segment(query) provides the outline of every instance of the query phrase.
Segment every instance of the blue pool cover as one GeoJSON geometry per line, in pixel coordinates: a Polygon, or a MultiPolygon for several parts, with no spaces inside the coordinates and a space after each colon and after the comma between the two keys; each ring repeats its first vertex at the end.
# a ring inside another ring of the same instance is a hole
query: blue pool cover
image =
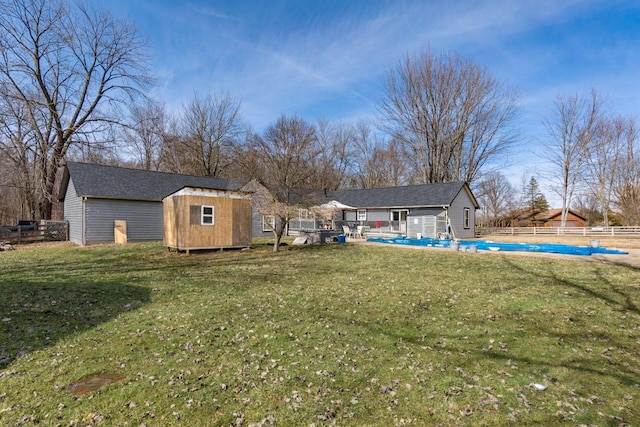
{"type": "MultiPolygon", "coordinates": [[[[594,254],[614,254],[623,255],[629,253],[615,249],[610,249],[599,247],[576,246],[563,244],[549,244],[506,243],[478,240],[471,241],[461,241],[457,242],[461,250],[466,250],[471,246],[475,246],[478,250],[499,251],[512,251],[541,252],[574,255],[588,256],[594,254]]],[[[453,240],[441,240],[429,238],[424,238],[420,239],[401,237],[399,238],[368,238],[367,241],[381,243],[431,247],[450,248],[453,240]]]]}

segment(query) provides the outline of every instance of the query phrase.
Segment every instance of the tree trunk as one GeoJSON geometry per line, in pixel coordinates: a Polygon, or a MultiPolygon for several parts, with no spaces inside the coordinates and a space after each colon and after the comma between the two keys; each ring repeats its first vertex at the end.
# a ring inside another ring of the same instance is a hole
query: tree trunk
{"type": "Polygon", "coordinates": [[[275,253],[279,252],[279,248],[281,240],[281,236],[276,233],[275,236],[273,250],[274,254],[275,253]]]}

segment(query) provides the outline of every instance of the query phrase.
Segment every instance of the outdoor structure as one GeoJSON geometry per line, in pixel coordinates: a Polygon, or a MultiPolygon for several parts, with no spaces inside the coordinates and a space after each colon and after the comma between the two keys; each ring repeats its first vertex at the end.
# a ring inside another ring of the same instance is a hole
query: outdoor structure
{"type": "Polygon", "coordinates": [[[118,232],[120,240],[131,242],[148,241],[162,241],[164,236],[163,199],[186,187],[218,191],[222,193],[239,191],[241,183],[225,179],[167,173],[78,162],[67,162],[59,191],[59,199],[64,203],[64,218],[69,222],[69,240],[79,245],[88,245],[102,243],[113,243],[118,232]],[[120,234],[126,231],[126,235],[120,234]]]}
{"type": "MultiPolygon", "coordinates": [[[[561,227],[561,215],[562,211],[559,207],[542,212],[533,212],[528,209],[523,209],[515,210],[510,212],[498,221],[498,227],[561,227]]],[[[575,211],[569,210],[567,216],[566,227],[584,227],[586,224],[586,219],[575,211]]]]}
{"type": "Polygon", "coordinates": [[[466,182],[449,182],[396,187],[334,191],[326,193],[328,198],[352,207],[354,209],[341,211],[343,219],[352,227],[359,225],[367,227],[370,233],[390,233],[412,237],[419,236],[437,238],[443,237],[458,238],[475,238],[475,211],[480,207],[466,182]]]}
{"type": "MultiPolygon", "coordinates": [[[[475,213],[479,206],[468,185],[464,182],[453,182],[381,188],[328,191],[322,196],[326,204],[315,207],[334,206],[331,221],[327,221],[308,210],[301,209],[299,218],[290,221],[289,234],[316,229],[331,228],[341,230],[344,224],[356,231],[358,226],[364,227],[370,235],[405,235],[411,237],[422,236],[436,238],[440,237],[471,238],[475,237],[475,213]]],[[[274,220],[258,215],[254,215],[253,226],[254,236],[271,234],[269,226],[265,223],[274,220]]]]}
{"type": "Polygon", "coordinates": [[[250,247],[252,238],[251,227],[251,198],[249,193],[235,191],[188,187],[183,188],[163,199],[164,225],[164,244],[169,248],[186,251],[202,249],[243,248],[250,247]]]}

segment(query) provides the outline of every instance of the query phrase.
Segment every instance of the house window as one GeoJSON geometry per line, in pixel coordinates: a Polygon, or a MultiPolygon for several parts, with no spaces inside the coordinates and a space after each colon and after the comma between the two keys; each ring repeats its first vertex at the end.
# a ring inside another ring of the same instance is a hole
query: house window
{"type": "Polygon", "coordinates": [[[465,229],[469,229],[470,227],[470,208],[464,208],[463,213],[463,226],[465,229]]]}
{"type": "Polygon", "coordinates": [[[273,231],[275,228],[275,216],[271,215],[264,216],[263,214],[262,221],[262,231],[264,232],[269,231],[273,231]]]}
{"type": "Polygon", "coordinates": [[[358,209],[357,212],[357,220],[360,221],[366,221],[367,215],[367,210],[365,209],[358,209]]]}
{"type": "Polygon", "coordinates": [[[213,225],[214,223],[214,207],[212,206],[201,206],[201,225],[213,225]]]}
{"type": "Polygon", "coordinates": [[[309,210],[305,209],[299,209],[298,212],[298,218],[302,219],[306,219],[310,218],[310,214],[309,210]]]}

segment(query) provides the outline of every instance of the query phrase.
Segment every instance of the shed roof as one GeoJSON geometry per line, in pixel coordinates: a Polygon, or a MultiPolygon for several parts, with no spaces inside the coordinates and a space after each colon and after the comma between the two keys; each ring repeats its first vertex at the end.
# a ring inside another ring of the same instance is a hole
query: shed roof
{"type": "Polygon", "coordinates": [[[477,209],[478,205],[467,184],[461,180],[457,182],[438,183],[393,187],[366,189],[342,190],[327,192],[327,197],[356,208],[432,207],[450,206],[461,191],[467,191],[477,209]]]}
{"type": "Polygon", "coordinates": [[[242,184],[236,181],[226,179],[151,171],[145,170],[77,162],[67,162],[60,188],[59,197],[60,201],[64,200],[69,181],[72,178],[77,196],[100,198],[154,201],[161,201],[165,197],[185,187],[191,187],[220,190],[228,190],[239,191],[242,184]]]}

